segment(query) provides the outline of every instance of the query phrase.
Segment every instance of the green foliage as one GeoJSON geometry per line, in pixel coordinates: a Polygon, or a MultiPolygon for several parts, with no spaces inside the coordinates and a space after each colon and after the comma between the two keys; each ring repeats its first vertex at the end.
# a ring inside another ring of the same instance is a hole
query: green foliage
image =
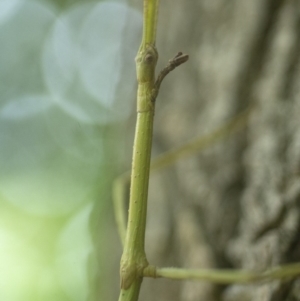
{"type": "Polygon", "coordinates": [[[83,300],[94,295],[97,300],[104,292],[95,291],[99,285],[93,285],[101,279],[103,284],[107,281],[109,246],[115,231],[108,231],[108,224],[112,221],[110,195],[110,187],[122,145],[115,128],[127,120],[130,113],[130,104],[133,94],[131,87],[134,81],[134,66],[126,68],[133,61],[137,45],[136,38],[141,20],[140,14],[123,3],[112,1],[102,1],[98,3],[91,1],[8,1],[0,2],[0,62],[0,207],[0,259],[1,263],[0,299],[7,301],[62,300],[83,300]],[[123,52],[121,40],[125,34],[133,45],[123,52]],[[122,84],[118,83],[124,67],[130,76],[122,84]]]}

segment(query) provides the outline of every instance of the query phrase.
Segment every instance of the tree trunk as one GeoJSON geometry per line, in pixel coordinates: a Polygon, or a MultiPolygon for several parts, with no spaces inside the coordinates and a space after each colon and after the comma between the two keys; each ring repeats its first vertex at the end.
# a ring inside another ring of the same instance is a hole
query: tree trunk
{"type": "MultiPolygon", "coordinates": [[[[259,271],[275,265],[300,261],[300,213],[299,209],[300,185],[300,62],[300,1],[267,0],[211,1],[162,1],[160,9],[157,44],[160,56],[158,69],[162,68],[178,50],[190,54],[190,61],[167,77],[163,84],[157,101],[153,157],[194,137],[208,134],[250,106],[251,114],[244,129],[212,144],[199,154],[178,162],[174,166],[152,176],[150,188],[146,250],[150,263],[160,266],[173,266],[189,268],[241,268],[259,271]]],[[[140,300],[146,301],[155,300],[207,300],[245,301],[270,300],[300,300],[300,280],[282,281],[250,286],[235,285],[221,286],[200,282],[145,279],[140,300]]]]}

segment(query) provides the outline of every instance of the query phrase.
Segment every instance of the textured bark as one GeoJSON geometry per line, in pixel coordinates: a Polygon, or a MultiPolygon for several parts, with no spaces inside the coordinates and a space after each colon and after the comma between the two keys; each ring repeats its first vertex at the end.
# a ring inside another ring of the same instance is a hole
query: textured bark
{"type": "MultiPolygon", "coordinates": [[[[182,144],[191,138],[209,133],[250,105],[254,108],[246,127],[238,133],[221,140],[197,155],[179,162],[151,178],[146,249],[150,262],[159,266],[173,266],[190,268],[227,267],[260,270],[276,265],[300,260],[300,212],[299,208],[300,186],[300,33],[300,1],[268,0],[202,1],[162,1],[159,19],[158,48],[160,55],[159,63],[161,68],[179,50],[190,54],[190,61],[167,77],[162,86],[157,102],[154,141],[154,156],[175,146],[182,144]]],[[[300,300],[300,282],[297,280],[250,286],[232,285],[228,287],[196,282],[145,279],[140,300],[146,301],[155,300],[212,300],[236,301],[243,300],[300,300]]]]}

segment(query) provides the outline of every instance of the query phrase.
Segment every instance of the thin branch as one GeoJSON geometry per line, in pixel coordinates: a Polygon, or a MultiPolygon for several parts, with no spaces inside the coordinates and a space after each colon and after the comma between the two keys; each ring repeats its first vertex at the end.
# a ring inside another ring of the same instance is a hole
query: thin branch
{"type": "Polygon", "coordinates": [[[272,281],[280,279],[290,278],[294,278],[300,276],[300,263],[293,264],[285,265],[274,267],[262,272],[249,271],[243,270],[233,270],[201,269],[191,269],[169,268],[156,268],[156,271],[152,265],[150,269],[144,269],[144,277],[149,277],[156,278],[160,277],[172,279],[177,280],[194,280],[207,281],[221,284],[242,283],[247,284],[265,281],[272,281]]]}
{"type": "Polygon", "coordinates": [[[183,145],[170,150],[160,155],[153,159],[151,163],[151,171],[156,171],[169,166],[180,160],[198,153],[204,149],[212,145],[223,138],[225,138],[235,133],[240,130],[244,129],[248,123],[249,117],[253,111],[254,106],[250,106],[245,110],[240,113],[236,116],[225,123],[212,132],[204,136],[198,137],[188,142],[183,145]]]}
{"type": "Polygon", "coordinates": [[[158,94],[160,87],[161,84],[164,78],[174,69],[187,61],[188,61],[189,57],[187,54],[183,54],[182,52],[178,52],[174,58],[170,60],[169,60],[168,64],[159,74],[156,81],[155,80],[154,87],[152,93],[152,101],[156,101],[155,100],[158,94]]]}

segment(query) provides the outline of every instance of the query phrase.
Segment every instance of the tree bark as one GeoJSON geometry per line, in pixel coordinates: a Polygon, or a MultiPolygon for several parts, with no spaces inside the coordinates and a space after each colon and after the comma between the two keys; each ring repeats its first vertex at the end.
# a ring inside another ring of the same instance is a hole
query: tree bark
{"type": "MultiPolygon", "coordinates": [[[[160,9],[157,44],[160,56],[158,69],[162,68],[178,50],[190,54],[190,61],[167,77],[163,84],[157,101],[153,156],[185,142],[194,137],[210,133],[248,107],[252,106],[252,113],[244,129],[210,146],[200,153],[187,159],[182,160],[159,174],[154,174],[151,179],[150,188],[146,249],[150,263],[160,266],[173,266],[189,268],[239,268],[262,270],[275,265],[299,261],[300,257],[300,117],[300,5],[298,1],[270,0],[204,1],[162,1],[160,9]]],[[[245,286],[238,285],[220,286],[200,282],[145,279],[140,300],[212,300],[236,301],[243,300],[300,300],[300,280],[278,281],[261,285],[245,286]]]]}

